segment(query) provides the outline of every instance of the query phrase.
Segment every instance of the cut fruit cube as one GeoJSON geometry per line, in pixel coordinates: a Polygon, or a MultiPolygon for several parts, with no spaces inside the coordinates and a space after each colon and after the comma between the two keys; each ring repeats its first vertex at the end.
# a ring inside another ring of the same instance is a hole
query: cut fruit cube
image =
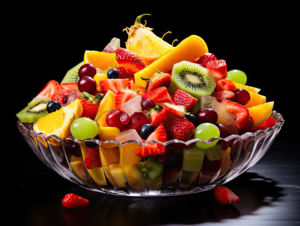
{"type": "Polygon", "coordinates": [[[250,94],[250,98],[249,102],[244,106],[248,108],[255,106],[266,103],[266,97],[262,95],[249,91],[247,92],[250,94]]]}
{"type": "MultiPolygon", "coordinates": [[[[102,127],[99,136],[101,141],[112,140],[116,140],[116,138],[121,132],[119,128],[115,127],[102,127]]],[[[117,147],[117,145],[113,143],[105,143],[107,144],[102,144],[102,147],[109,148],[117,147]]]]}
{"type": "Polygon", "coordinates": [[[124,103],[122,107],[123,111],[127,113],[130,118],[135,112],[141,112],[142,108],[141,107],[142,96],[140,95],[137,96],[124,103]]]}
{"type": "Polygon", "coordinates": [[[132,186],[136,188],[141,188],[145,186],[145,183],[140,183],[144,181],[143,174],[139,167],[136,165],[130,165],[132,166],[126,165],[128,166],[124,166],[124,170],[128,183],[132,186]]]}
{"type": "Polygon", "coordinates": [[[212,108],[212,103],[213,101],[217,101],[217,99],[216,98],[212,96],[202,95],[201,98],[201,109],[210,108],[212,108]]]}
{"type": "Polygon", "coordinates": [[[119,149],[117,148],[105,148],[101,146],[99,148],[100,153],[100,157],[101,161],[103,167],[105,167],[112,164],[117,163],[119,163],[120,156],[119,149]]]}
{"type": "Polygon", "coordinates": [[[104,167],[106,174],[109,180],[113,185],[113,186],[117,188],[122,187],[126,187],[124,174],[124,170],[120,167],[118,163],[114,164],[110,164],[109,166],[104,167]]]}
{"type": "Polygon", "coordinates": [[[205,156],[205,150],[203,149],[201,149],[196,146],[193,147],[189,149],[184,149],[183,154],[183,170],[190,172],[198,172],[201,170],[203,161],[205,156]]]}
{"type": "Polygon", "coordinates": [[[84,181],[90,181],[85,172],[83,167],[84,167],[82,162],[80,161],[76,161],[74,162],[70,162],[70,165],[75,175],[80,179],[84,181]]]}
{"type": "Polygon", "coordinates": [[[267,102],[267,103],[259,105],[249,108],[248,107],[249,113],[249,114],[252,118],[254,122],[254,127],[256,127],[266,120],[268,118],[271,116],[273,107],[274,106],[274,102],[267,102]]]}
{"type": "Polygon", "coordinates": [[[235,115],[229,111],[228,107],[227,106],[223,104],[218,102],[219,101],[214,100],[212,103],[212,109],[215,110],[218,115],[218,118],[217,123],[219,123],[228,126],[226,125],[230,125],[234,123],[235,115]]]}

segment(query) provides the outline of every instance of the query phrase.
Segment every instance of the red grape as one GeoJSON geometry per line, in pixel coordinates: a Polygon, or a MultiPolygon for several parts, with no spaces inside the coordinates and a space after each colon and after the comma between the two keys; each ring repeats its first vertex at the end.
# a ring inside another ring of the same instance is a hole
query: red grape
{"type": "MultiPolygon", "coordinates": [[[[221,138],[225,138],[229,136],[230,134],[228,128],[222,124],[217,124],[218,127],[220,131],[220,136],[221,138]]],[[[225,150],[229,147],[230,143],[231,142],[219,141],[218,140],[218,144],[220,144],[223,150],[225,150]]]]}
{"type": "Polygon", "coordinates": [[[249,101],[250,99],[250,95],[246,90],[242,89],[235,89],[231,91],[235,93],[235,97],[234,101],[242,105],[246,105],[249,101]]]}
{"type": "Polygon", "coordinates": [[[208,109],[204,109],[200,110],[196,113],[196,118],[197,116],[198,122],[199,124],[204,123],[210,123],[214,124],[216,123],[218,119],[218,115],[217,115],[216,111],[215,111],[212,109],[206,108],[208,109]]]}
{"type": "Polygon", "coordinates": [[[93,78],[96,74],[97,72],[95,67],[91,64],[86,64],[82,65],[78,71],[79,78],[83,77],[84,76],[88,76],[93,78]]]}
{"type": "Polygon", "coordinates": [[[154,108],[156,106],[154,102],[152,100],[148,99],[144,100],[142,100],[141,103],[142,110],[146,110],[154,108]]]}
{"type": "Polygon", "coordinates": [[[254,123],[253,120],[251,116],[249,116],[249,118],[245,125],[238,133],[241,135],[248,132],[253,132],[254,123]]]}
{"type": "Polygon", "coordinates": [[[131,129],[136,129],[137,133],[140,133],[140,131],[143,125],[148,124],[149,124],[149,122],[146,116],[141,112],[135,112],[131,117],[130,121],[127,125],[128,128],[131,129]]]}
{"type": "Polygon", "coordinates": [[[106,122],[108,126],[112,127],[116,127],[120,129],[124,128],[125,126],[126,125],[122,123],[120,119],[120,118],[123,113],[124,112],[122,112],[118,110],[113,110],[109,112],[106,117],[106,122]]]}
{"type": "Polygon", "coordinates": [[[82,76],[78,82],[78,87],[80,92],[86,92],[90,94],[93,94],[95,92],[96,88],[96,81],[92,78],[88,76],[83,76],[83,78],[82,76]]]}
{"type": "Polygon", "coordinates": [[[126,113],[122,113],[120,117],[120,119],[121,123],[125,125],[129,123],[130,119],[129,115],[126,113]]]}

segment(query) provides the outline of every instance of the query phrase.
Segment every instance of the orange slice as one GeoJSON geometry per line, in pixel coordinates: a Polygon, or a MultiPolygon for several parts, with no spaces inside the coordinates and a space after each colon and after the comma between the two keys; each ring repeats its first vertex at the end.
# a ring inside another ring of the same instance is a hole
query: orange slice
{"type": "Polygon", "coordinates": [[[250,98],[249,102],[244,106],[248,108],[249,108],[254,106],[266,103],[266,97],[262,95],[249,91],[247,92],[250,94],[250,98]]]}
{"type": "Polygon", "coordinates": [[[263,104],[262,104],[248,108],[249,112],[249,115],[253,118],[254,122],[254,127],[258,126],[259,125],[264,121],[271,116],[273,107],[274,106],[274,102],[268,102],[263,104]]]}
{"type": "Polygon", "coordinates": [[[261,89],[255,87],[243,85],[244,84],[237,83],[228,78],[225,79],[232,81],[238,90],[239,88],[244,89],[246,89],[244,90],[250,91],[254,93],[259,93],[261,89]]]}
{"type": "Polygon", "coordinates": [[[67,138],[65,137],[71,136],[70,127],[72,123],[75,118],[79,118],[82,115],[83,109],[79,100],[80,99],[78,99],[69,105],[47,115],[38,119],[33,125],[33,130],[38,133],[41,132],[46,133],[44,134],[49,135],[51,134],[56,135],[62,139],[67,138]]]}
{"type": "Polygon", "coordinates": [[[111,91],[109,90],[105,95],[100,103],[95,119],[97,119],[97,121],[101,128],[102,127],[108,127],[107,123],[106,122],[106,117],[109,112],[105,110],[111,109],[115,110],[116,109],[115,102],[115,94],[111,91]]]}
{"type": "Polygon", "coordinates": [[[84,54],[84,64],[89,63],[93,64],[96,68],[98,68],[102,70],[105,70],[109,68],[109,67],[114,68],[117,64],[118,66],[116,59],[116,54],[114,53],[108,53],[96,51],[92,51],[86,50],[84,54]]]}

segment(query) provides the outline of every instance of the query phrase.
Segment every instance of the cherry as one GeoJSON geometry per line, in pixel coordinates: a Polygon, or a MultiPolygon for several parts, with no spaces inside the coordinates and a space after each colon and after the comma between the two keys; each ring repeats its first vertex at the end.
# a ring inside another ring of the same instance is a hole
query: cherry
{"type": "Polygon", "coordinates": [[[122,114],[124,113],[118,110],[113,110],[109,112],[106,117],[106,122],[108,126],[112,127],[116,127],[120,129],[124,128],[125,126],[126,125],[122,123],[120,119],[122,114]]]}
{"type": "Polygon", "coordinates": [[[121,123],[125,125],[129,123],[130,119],[129,115],[126,113],[122,113],[120,117],[120,119],[121,123]]]}
{"type": "Polygon", "coordinates": [[[78,82],[78,88],[80,92],[86,92],[90,94],[93,94],[95,92],[96,88],[96,81],[91,77],[88,76],[84,76],[80,78],[78,82]]]}
{"type": "Polygon", "coordinates": [[[82,65],[78,71],[79,78],[83,77],[84,76],[88,76],[93,78],[96,75],[97,71],[95,67],[91,64],[86,64],[82,65]]]}
{"type": "Polygon", "coordinates": [[[235,93],[235,97],[234,101],[242,105],[246,105],[249,101],[250,99],[250,95],[246,90],[242,89],[235,89],[231,91],[235,93]]]}
{"type": "Polygon", "coordinates": [[[154,108],[156,106],[154,102],[150,99],[146,99],[141,101],[141,106],[142,110],[148,110],[154,108]]]}
{"type": "Polygon", "coordinates": [[[140,133],[142,126],[146,124],[149,124],[149,122],[146,116],[141,112],[136,112],[131,116],[130,121],[127,125],[128,128],[131,129],[136,129],[137,132],[140,133]]]}
{"type": "Polygon", "coordinates": [[[218,119],[218,115],[217,115],[216,111],[215,111],[212,109],[207,108],[205,109],[199,110],[196,114],[197,119],[199,124],[204,123],[210,123],[214,124],[216,123],[218,119]]]}
{"type": "MultiPolygon", "coordinates": [[[[225,138],[229,136],[230,134],[228,128],[222,124],[217,124],[217,128],[218,127],[220,132],[220,136],[221,138],[225,138]]],[[[219,141],[218,140],[218,144],[220,144],[223,150],[225,150],[229,147],[230,143],[231,142],[219,141]]]]}
{"type": "Polygon", "coordinates": [[[253,117],[249,116],[248,120],[245,125],[238,133],[241,135],[248,132],[253,132],[254,123],[252,118],[253,117]]]}

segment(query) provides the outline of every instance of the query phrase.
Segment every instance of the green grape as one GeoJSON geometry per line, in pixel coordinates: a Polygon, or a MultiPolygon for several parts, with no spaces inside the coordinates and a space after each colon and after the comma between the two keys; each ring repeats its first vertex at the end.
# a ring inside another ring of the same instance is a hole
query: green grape
{"type": "Polygon", "coordinates": [[[71,130],[72,136],[80,140],[82,140],[92,138],[99,134],[99,128],[96,123],[96,122],[87,117],[83,117],[75,120],[71,125],[71,130]]]}
{"type": "MultiPolygon", "coordinates": [[[[220,137],[220,132],[217,126],[211,123],[203,123],[198,126],[197,127],[195,131],[195,138],[197,138],[205,141],[215,137],[220,137]]],[[[209,144],[206,144],[201,142],[197,142],[196,145],[198,147],[202,149],[205,149],[210,148],[216,145],[218,141],[217,139],[209,144]]]]}
{"type": "Polygon", "coordinates": [[[247,81],[247,77],[245,73],[243,71],[235,69],[236,70],[232,70],[228,71],[228,78],[232,80],[237,83],[239,83],[245,85],[247,81]]]}

